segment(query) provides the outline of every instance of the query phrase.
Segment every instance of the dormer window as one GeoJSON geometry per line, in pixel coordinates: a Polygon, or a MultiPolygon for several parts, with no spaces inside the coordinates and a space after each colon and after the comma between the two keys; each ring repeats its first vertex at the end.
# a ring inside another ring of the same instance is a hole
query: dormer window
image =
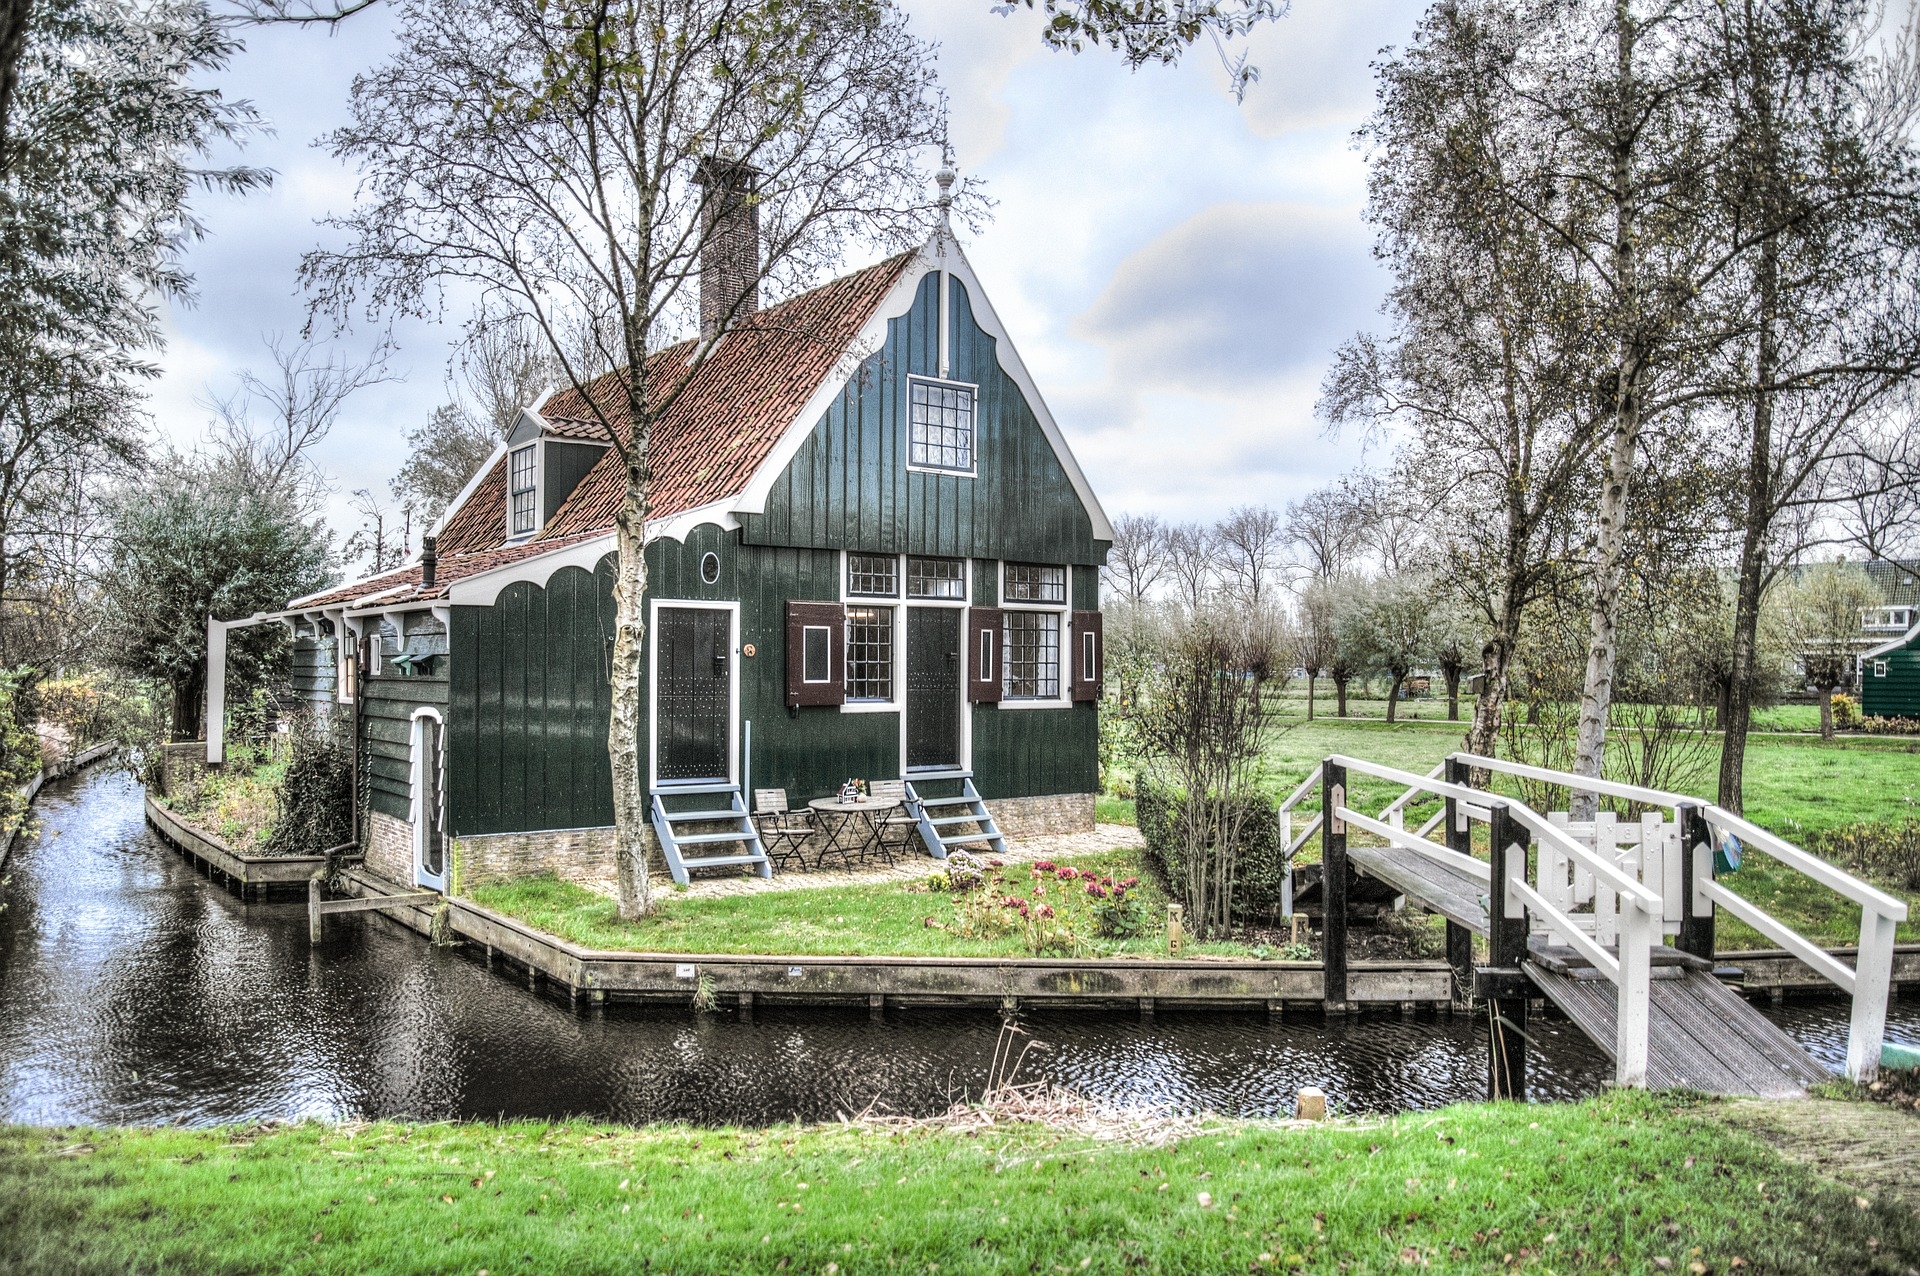
{"type": "Polygon", "coordinates": [[[912,378],[909,382],[909,409],[908,468],[972,475],[975,467],[975,390],[974,386],[912,378]]]}
{"type": "Polygon", "coordinates": [[[536,445],[531,444],[514,450],[510,455],[509,472],[509,534],[515,536],[529,534],[537,530],[538,507],[536,445]]]}

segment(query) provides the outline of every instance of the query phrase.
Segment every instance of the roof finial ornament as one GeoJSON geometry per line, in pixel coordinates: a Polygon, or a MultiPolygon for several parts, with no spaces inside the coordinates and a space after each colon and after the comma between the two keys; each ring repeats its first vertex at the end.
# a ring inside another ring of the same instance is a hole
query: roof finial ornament
{"type": "Polygon", "coordinates": [[[957,176],[953,168],[951,148],[943,143],[941,166],[934,179],[940,191],[937,203],[939,210],[939,230],[943,253],[947,240],[953,238],[950,216],[953,199],[952,192],[957,176]]]}

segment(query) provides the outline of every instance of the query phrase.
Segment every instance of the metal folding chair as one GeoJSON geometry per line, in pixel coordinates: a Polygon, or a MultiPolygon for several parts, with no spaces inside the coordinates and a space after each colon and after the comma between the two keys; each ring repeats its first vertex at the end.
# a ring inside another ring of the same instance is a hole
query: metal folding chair
{"type": "Polygon", "coordinates": [[[875,819],[876,847],[889,864],[904,856],[919,835],[918,817],[908,803],[905,781],[896,779],[873,781],[870,787],[871,798],[876,802],[897,801],[901,803],[875,819]]]}
{"type": "Polygon", "coordinates": [[[783,869],[790,861],[804,868],[805,864],[802,848],[815,831],[810,812],[790,810],[786,791],[782,788],[754,790],[754,823],[770,860],[783,869]]]}

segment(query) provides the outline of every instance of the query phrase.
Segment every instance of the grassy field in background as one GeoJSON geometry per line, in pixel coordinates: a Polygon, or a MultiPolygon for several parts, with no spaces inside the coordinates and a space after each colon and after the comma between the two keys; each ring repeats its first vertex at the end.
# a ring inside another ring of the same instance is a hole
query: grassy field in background
{"type": "Polygon", "coordinates": [[[0,1127],[0,1270],[25,1276],[167,1271],[218,1273],[804,1272],[808,1273],[1227,1272],[1540,1272],[1903,1273],[1920,1260],[1920,1219],[1892,1196],[1875,1200],[1818,1177],[1717,1118],[1723,1104],[1625,1092],[1560,1106],[1474,1105],[1329,1126],[1220,1125],[1166,1147],[1133,1146],[1035,1125],[976,1130],[775,1127],[759,1131],[540,1123],[107,1130],[0,1127]]]}
{"type": "MultiPolygon", "coordinates": [[[[813,887],[708,898],[664,890],[657,914],[634,923],[621,922],[611,899],[546,875],[482,887],[471,893],[475,902],[580,945],[613,950],[710,954],[773,953],[785,955],[1028,956],[1020,932],[971,939],[960,933],[954,896],[897,879],[850,887],[813,887]]],[[[1087,936],[1083,957],[1166,957],[1165,894],[1137,851],[1124,850],[1062,859],[1059,863],[1120,878],[1139,877],[1138,894],[1145,923],[1141,933],[1127,940],[1087,936]]],[[[1184,956],[1267,956],[1267,950],[1227,943],[1186,944],[1184,956]]],[[[1025,894],[1031,885],[1026,864],[1007,865],[1005,892],[1025,894]]],[[[936,864],[928,859],[928,879],[936,876],[936,864]]]]}

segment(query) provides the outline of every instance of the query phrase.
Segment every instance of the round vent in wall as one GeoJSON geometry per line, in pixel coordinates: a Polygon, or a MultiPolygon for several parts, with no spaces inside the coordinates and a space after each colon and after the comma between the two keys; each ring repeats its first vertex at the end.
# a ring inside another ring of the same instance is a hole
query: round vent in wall
{"type": "Polygon", "coordinates": [[[716,553],[708,552],[701,558],[700,575],[703,582],[710,585],[716,583],[720,574],[720,564],[716,553]]]}

